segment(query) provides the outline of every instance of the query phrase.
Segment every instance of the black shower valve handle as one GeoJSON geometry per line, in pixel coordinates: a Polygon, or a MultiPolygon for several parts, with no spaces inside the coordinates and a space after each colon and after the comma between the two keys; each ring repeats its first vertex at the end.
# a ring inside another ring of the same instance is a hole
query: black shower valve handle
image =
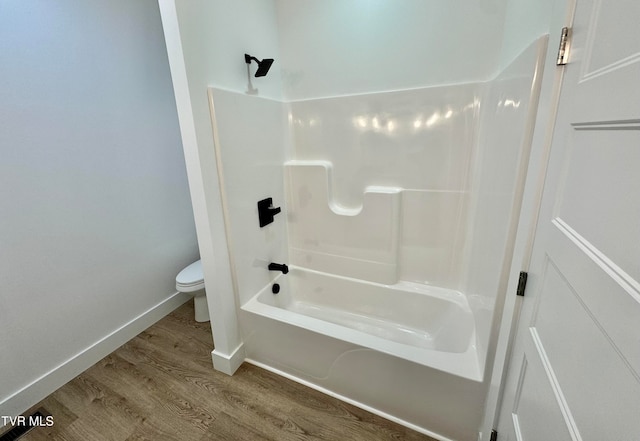
{"type": "Polygon", "coordinates": [[[274,207],[273,204],[272,198],[267,198],[263,200],[257,202],[259,219],[259,224],[261,228],[273,222],[274,220],[274,216],[281,212],[281,207],[274,207]]]}

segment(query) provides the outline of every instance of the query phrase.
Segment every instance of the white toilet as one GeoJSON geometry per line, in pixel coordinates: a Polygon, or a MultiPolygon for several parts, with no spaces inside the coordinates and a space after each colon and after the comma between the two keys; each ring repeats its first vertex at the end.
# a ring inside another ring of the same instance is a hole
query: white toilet
{"type": "Polygon", "coordinates": [[[198,322],[205,322],[210,320],[206,297],[205,287],[201,259],[184,268],[176,277],[176,288],[179,292],[188,293],[194,296],[195,320],[198,322]]]}

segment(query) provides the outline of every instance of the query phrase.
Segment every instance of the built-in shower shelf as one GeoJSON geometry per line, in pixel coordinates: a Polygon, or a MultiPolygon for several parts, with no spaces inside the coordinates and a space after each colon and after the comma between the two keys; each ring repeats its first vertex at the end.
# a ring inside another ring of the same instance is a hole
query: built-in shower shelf
{"type": "Polygon", "coordinates": [[[344,207],[335,202],[332,196],[331,185],[332,164],[328,161],[295,161],[285,162],[285,173],[287,181],[290,248],[291,263],[322,271],[390,284],[397,282],[398,241],[399,235],[402,188],[370,185],[364,190],[362,206],[358,207],[344,207]]]}

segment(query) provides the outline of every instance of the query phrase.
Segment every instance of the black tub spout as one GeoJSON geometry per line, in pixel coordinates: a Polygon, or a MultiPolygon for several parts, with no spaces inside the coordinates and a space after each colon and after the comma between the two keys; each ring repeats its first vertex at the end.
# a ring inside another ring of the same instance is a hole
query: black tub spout
{"type": "Polygon", "coordinates": [[[267,266],[270,271],[281,271],[283,274],[287,274],[289,270],[287,265],[285,264],[271,263],[267,266]]]}

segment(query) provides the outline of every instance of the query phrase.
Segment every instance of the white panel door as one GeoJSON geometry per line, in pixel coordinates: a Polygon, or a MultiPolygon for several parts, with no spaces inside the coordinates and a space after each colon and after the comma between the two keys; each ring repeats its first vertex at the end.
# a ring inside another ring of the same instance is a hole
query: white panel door
{"type": "Polygon", "coordinates": [[[529,279],[508,371],[498,426],[498,440],[555,441],[569,440],[610,441],[640,441],[640,3],[636,0],[577,0],[569,58],[565,73],[529,274],[529,279]]]}

